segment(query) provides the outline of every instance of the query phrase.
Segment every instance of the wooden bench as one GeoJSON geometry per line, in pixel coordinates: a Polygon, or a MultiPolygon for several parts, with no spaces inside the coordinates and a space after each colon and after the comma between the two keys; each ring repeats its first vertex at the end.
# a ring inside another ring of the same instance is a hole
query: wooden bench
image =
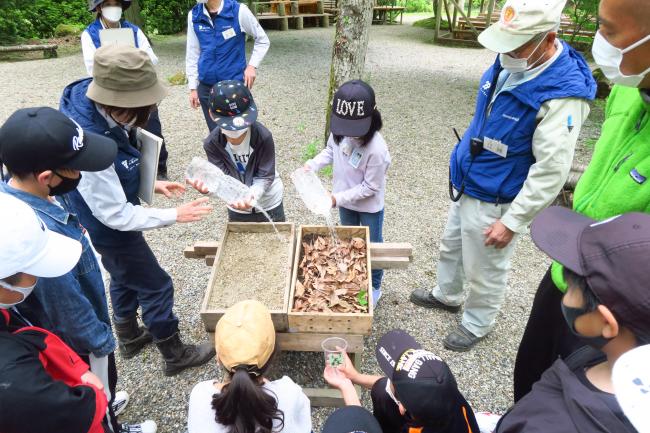
{"type": "Polygon", "coordinates": [[[269,1],[260,1],[252,3],[252,9],[253,13],[259,21],[269,20],[274,21],[279,21],[279,29],[284,31],[289,29],[289,20],[292,19],[295,29],[304,29],[304,18],[317,18],[321,27],[329,27],[330,24],[329,19],[331,14],[324,12],[324,4],[322,0],[273,0],[269,1]],[[259,13],[260,6],[270,5],[269,12],[259,13]],[[315,13],[312,11],[301,11],[300,6],[315,9],[315,13]]]}
{"type": "Polygon", "coordinates": [[[0,46],[0,53],[16,53],[38,51],[43,51],[44,55],[44,58],[54,58],[58,57],[57,51],[58,45],[56,44],[41,44],[39,45],[28,45],[6,46],[0,46]]]}
{"type": "Polygon", "coordinates": [[[388,5],[384,6],[373,6],[373,18],[372,22],[380,24],[395,23],[397,22],[396,19],[399,15],[401,25],[403,21],[403,14],[406,7],[396,6],[391,6],[388,5]]]}

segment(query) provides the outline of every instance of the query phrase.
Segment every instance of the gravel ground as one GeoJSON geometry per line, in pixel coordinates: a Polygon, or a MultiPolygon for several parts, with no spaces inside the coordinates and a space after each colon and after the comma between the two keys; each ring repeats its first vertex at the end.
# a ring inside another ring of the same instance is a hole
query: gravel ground
{"type": "MultiPolygon", "coordinates": [[[[439,238],[446,222],[448,157],[454,143],[451,127],[464,130],[473,114],[476,85],[483,70],[493,61],[493,54],[481,49],[459,49],[432,45],[433,31],[405,26],[373,26],[367,58],[367,80],[374,86],[385,123],[383,132],[393,157],[386,199],[385,241],[411,242],[414,247],[414,262],[408,270],[387,271],[384,282],[384,295],[377,310],[372,335],[366,341],[363,372],[379,373],[373,355],[377,337],[396,326],[407,330],[425,346],[446,359],[457,378],[460,387],[475,410],[502,412],[511,404],[513,362],[536,288],[549,263],[525,235],[519,243],[513,260],[508,295],[494,332],[469,353],[459,354],[443,349],[442,340],[461,318],[451,313],[425,310],[407,302],[411,289],[433,286],[439,238]]],[[[304,146],[322,135],[333,29],[313,29],[269,33],[273,45],[259,72],[254,91],[262,122],[273,131],[278,155],[278,168],[286,182],[285,208],[289,220],[299,224],[321,224],[300,203],[287,175],[300,165],[304,146]]],[[[150,418],[157,421],[160,433],[185,432],[187,400],[194,383],[221,375],[215,362],[168,379],[161,374],[159,353],[152,346],[133,360],[118,360],[120,387],[131,393],[131,403],[122,417],[126,422],[150,418]]],[[[185,341],[207,341],[198,312],[210,272],[202,261],[183,259],[182,249],[195,241],[219,238],[226,220],[226,209],[218,202],[214,213],[202,223],[178,225],[146,234],[163,267],[174,277],[176,291],[176,310],[185,341]]],[[[85,74],[80,54],[54,59],[0,64],[0,74],[6,83],[0,89],[0,121],[5,119],[17,108],[38,105],[57,106],[62,87],[85,74]]],[[[170,154],[169,171],[172,180],[182,181],[184,169],[193,156],[203,156],[201,142],[207,131],[201,113],[188,108],[186,87],[172,87],[168,98],[161,105],[160,112],[170,154]]],[[[289,353],[281,355],[277,374],[287,374],[303,385],[321,383],[322,355],[289,353]]],[[[184,37],[171,37],[157,42],[155,49],[161,61],[162,77],[184,70],[184,37]]],[[[314,409],[314,431],[318,430],[331,409],[314,409]]],[[[598,135],[598,128],[591,123],[585,129],[585,142],[598,135]]],[[[157,199],[157,206],[178,206],[179,200],[157,199]]],[[[579,160],[587,160],[590,152],[584,145],[578,153],[579,160]]],[[[598,105],[592,119],[602,118],[602,107],[598,105]]],[[[185,199],[195,199],[199,194],[188,192],[185,199]]]]}

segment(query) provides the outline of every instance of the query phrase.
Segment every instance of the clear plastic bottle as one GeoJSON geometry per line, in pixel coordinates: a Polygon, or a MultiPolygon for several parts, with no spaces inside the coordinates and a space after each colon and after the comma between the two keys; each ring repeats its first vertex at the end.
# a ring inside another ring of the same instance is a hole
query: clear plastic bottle
{"type": "Polygon", "coordinates": [[[195,181],[197,180],[203,183],[208,190],[210,195],[216,196],[228,204],[243,200],[248,200],[252,194],[249,187],[238,180],[222,172],[217,166],[202,158],[194,157],[187,168],[186,173],[187,179],[195,181]]]}
{"type": "Polygon", "coordinates": [[[301,167],[296,170],[291,174],[291,178],[298,193],[308,209],[312,212],[326,217],[330,215],[332,204],[331,199],[317,175],[311,170],[306,170],[301,167]]]}

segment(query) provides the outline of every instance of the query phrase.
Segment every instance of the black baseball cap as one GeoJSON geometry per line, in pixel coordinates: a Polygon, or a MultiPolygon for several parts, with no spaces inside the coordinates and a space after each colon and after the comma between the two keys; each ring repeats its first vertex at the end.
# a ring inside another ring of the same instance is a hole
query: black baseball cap
{"type": "Polygon", "coordinates": [[[6,165],[10,172],[33,172],[54,169],[71,169],[83,171],[100,171],[109,167],[114,161],[117,154],[117,144],[110,138],[84,130],[74,121],[59,111],[49,107],[22,108],[13,113],[0,128],[0,161],[6,165]]]}
{"type": "Polygon", "coordinates": [[[209,109],[215,122],[219,128],[235,131],[245,129],[249,127],[256,121],[258,114],[257,108],[250,91],[243,82],[236,80],[227,80],[219,82],[213,86],[210,92],[209,103],[209,109]]]}
{"type": "Polygon", "coordinates": [[[452,432],[467,431],[469,420],[465,418],[465,413],[471,412],[470,406],[459,391],[453,374],[446,363],[433,353],[422,348],[420,344],[411,336],[403,330],[393,330],[381,337],[376,348],[376,355],[379,366],[392,382],[395,388],[395,396],[414,420],[424,426],[437,426],[436,432],[452,432]]]}
{"type": "Polygon", "coordinates": [[[601,303],[613,312],[619,322],[630,330],[638,337],[647,341],[650,337],[650,271],[648,267],[650,256],[650,215],[639,213],[631,213],[614,217],[603,221],[597,221],[563,207],[550,207],[541,212],[531,225],[531,236],[536,245],[544,252],[570,270],[586,279],[588,286],[598,298],[601,303]]]}
{"type": "Polygon", "coordinates": [[[367,84],[360,80],[352,80],[341,85],[334,95],[332,103],[332,108],[330,124],[330,131],[334,135],[353,137],[361,137],[366,135],[369,131],[371,126],[373,114],[376,106],[374,90],[367,84]]]}
{"type": "Polygon", "coordinates": [[[382,433],[381,426],[373,415],[365,409],[359,406],[346,406],[335,411],[330,415],[323,426],[322,433],[382,433]]]}

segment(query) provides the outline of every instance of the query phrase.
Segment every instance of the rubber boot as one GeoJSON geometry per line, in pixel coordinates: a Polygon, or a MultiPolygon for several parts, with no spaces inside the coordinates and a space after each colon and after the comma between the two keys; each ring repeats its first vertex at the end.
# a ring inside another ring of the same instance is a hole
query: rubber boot
{"type": "Polygon", "coordinates": [[[183,370],[188,368],[202,365],[214,358],[216,354],[214,347],[210,343],[206,343],[199,345],[189,345],[182,343],[179,333],[177,332],[166,339],[155,342],[164,360],[164,372],[165,376],[172,376],[177,374],[183,370]]]}
{"type": "Polygon", "coordinates": [[[134,358],[147,344],[152,342],[153,338],[146,328],[138,326],[137,315],[130,318],[118,320],[114,315],[113,317],[113,322],[118,340],[118,345],[121,356],[126,359],[134,358]]]}

